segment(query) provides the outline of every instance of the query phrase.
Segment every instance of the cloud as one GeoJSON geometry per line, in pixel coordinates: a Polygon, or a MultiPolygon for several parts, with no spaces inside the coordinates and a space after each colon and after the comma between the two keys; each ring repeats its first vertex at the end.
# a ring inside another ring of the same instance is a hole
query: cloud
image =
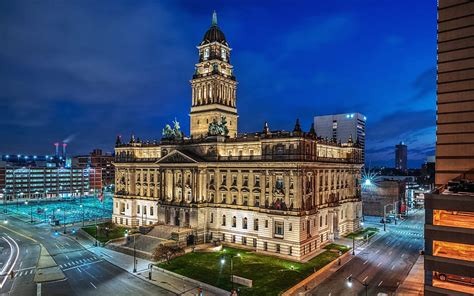
{"type": "Polygon", "coordinates": [[[417,78],[413,81],[412,85],[415,91],[415,93],[410,100],[420,100],[425,98],[429,94],[434,94],[436,90],[436,75],[437,75],[435,66],[426,70],[419,74],[417,78]]]}

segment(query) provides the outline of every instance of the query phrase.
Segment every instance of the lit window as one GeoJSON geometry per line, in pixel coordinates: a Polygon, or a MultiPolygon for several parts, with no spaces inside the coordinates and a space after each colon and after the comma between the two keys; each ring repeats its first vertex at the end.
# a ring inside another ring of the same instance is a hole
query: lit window
{"type": "Polygon", "coordinates": [[[274,232],[275,236],[283,236],[284,234],[284,222],[280,221],[275,221],[275,225],[274,232]]]}
{"type": "Polygon", "coordinates": [[[227,59],[226,50],[223,48],[221,48],[221,57],[225,62],[227,59]]]}
{"type": "Polygon", "coordinates": [[[210,49],[208,48],[207,47],[204,51],[204,60],[207,60],[209,57],[210,53],[210,49]]]}

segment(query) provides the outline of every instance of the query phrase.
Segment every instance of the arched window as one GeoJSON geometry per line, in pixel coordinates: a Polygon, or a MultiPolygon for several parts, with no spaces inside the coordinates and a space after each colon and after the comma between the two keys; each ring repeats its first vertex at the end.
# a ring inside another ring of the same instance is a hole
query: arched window
{"type": "Polygon", "coordinates": [[[243,229],[247,229],[247,223],[248,221],[246,217],[244,219],[243,217],[242,223],[242,227],[243,229]]]}
{"type": "Polygon", "coordinates": [[[222,218],[222,226],[226,226],[226,215],[223,215],[222,218]]]}
{"type": "Polygon", "coordinates": [[[232,227],[236,227],[236,216],[233,216],[232,221],[232,227]]]}

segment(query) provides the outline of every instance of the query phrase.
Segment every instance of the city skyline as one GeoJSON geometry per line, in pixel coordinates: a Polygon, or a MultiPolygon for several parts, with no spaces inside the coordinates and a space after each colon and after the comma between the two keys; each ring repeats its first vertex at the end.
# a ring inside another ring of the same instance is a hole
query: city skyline
{"type": "Polygon", "coordinates": [[[144,139],[161,138],[161,129],[176,116],[188,136],[189,130],[187,114],[191,95],[187,82],[191,79],[196,58],[196,45],[201,41],[201,28],[209,23],[212,10],[217,10],[219,24],[236,53],[232,58],[239,84],[237,94],[240,132],[261,131],[264,121],[268,121],[271,129],[292,130],[296,118],[300,118],[303,130],[308,131],[314,115],[360,112],[367,116],[367,165],[392,165],[393,145],[403,140],[409,147],[409,167],[417,167],[430,155],[434,155],[435,127],[435,23],[436,9],[427,3],[416,3],[410,11],[403,11],[401,5],[388,3],[376,6],[369,0],[356,7],[342,2],[334,6],[307,2],[290,6],[285,0],[275,5],[255,4],[236,7],[233,2],[205,5],[187,1],[162,3],[144,2],[134,5],[119,3],[113,8],[100,4],[82,5],[75,3],[22,5],[15,2],[2,4],[2,26],[7,28],[7,46],[0,50],[1,73],[4,92],[0,97],[2,106],[1,137],[7,140],[0,147],[0,154],[16,153],[43,154],[53,151],[52,143],[70,138],[70,154],[85,153],[97,147],[111,152],[116,134],[122,134],[127,141],[131,132],[144,139]]]}

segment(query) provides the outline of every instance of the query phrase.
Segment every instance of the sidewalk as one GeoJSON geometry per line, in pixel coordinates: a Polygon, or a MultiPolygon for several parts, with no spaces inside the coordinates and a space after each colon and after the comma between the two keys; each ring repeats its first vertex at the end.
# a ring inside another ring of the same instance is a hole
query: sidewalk
{"type": "Polygon", "coordinates": [[[418,260],[415,263],[407,276],[404,281],[399,287],[396,292],[396,296],[405,296],[424,295],[424,256],[419,256],[418,260]]]}
{"type": "Polygon", "coordinates": [[[78,236],[76,241],[80,243],[83,247],[103,259],[150,283],[165,289],[179,295],[193,296],[197,295],[199,286],[203,288],[203,295],[207,295],[211,296],[216,295],[229,295],[230,293],[226,291],[173,273],[168,271],[163,271],[157,268],[153,268],[151,281],[149,278],[150,264],[155,264],[151,261],[139,258],[136,258],[137,262],[137,272],[133,274],[133,256],[128,255],[102,247],[98,247],[94,246],[94,242],[84,237],[78,236]]]}

